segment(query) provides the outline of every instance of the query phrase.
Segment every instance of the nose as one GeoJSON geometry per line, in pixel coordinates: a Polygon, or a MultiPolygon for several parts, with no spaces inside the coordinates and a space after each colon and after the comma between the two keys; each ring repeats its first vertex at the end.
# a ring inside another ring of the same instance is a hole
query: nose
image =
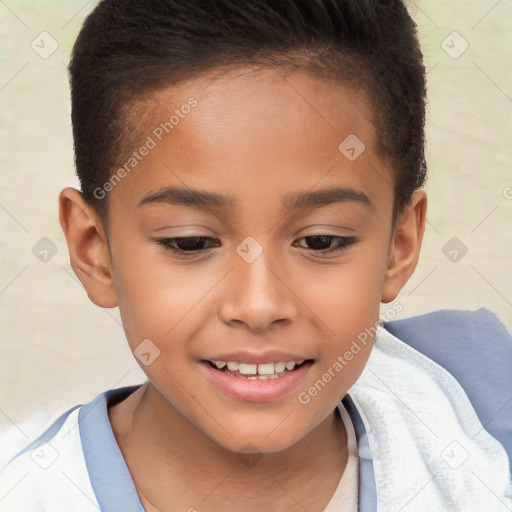
{"type": "Polygon", "coordinates": [[[278,323],[282,324],[289,323],[297,316],[297,306],[291,283],[287,282],[287,274],[282,272],[267,259],[265,250],[257,259],[249,263],[235,254],[234,259],[234,266],[224,283],[219,314],[223,322],[234,327],[243,327],[256,331],[263,331],[278,323]]]}

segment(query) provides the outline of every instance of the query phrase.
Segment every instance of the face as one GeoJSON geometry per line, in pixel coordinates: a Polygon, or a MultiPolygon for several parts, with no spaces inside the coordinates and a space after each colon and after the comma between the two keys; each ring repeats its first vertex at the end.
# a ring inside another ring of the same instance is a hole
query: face
{"type": "Polygon", "coordinates": [[[102,306],[118,305],[128,341],[164,406],[181,415],[221,446],[237,452],[249,443],[261,452],[281,451],[299,441],[329,416],[363,370],[373,345],[371,334],[363,344],[357,337],[377,323],[381,300],[391,301],[414,268],[415,261],[400,273],[393,269],[408,247],[392,229],[393,183],[391,170],[374,151],[376,135],[370,110],[361,94],[314,78],[302,70],[286,75],[265,68],[254,74],[231,71],[215,77],[203,77],[152,95],[140,141],[134,149],[137,153],[115,185],[107,188],[109,204],[108,258],[102,287],[111,289],[113,301],[103,300],[92,284],[88,289],[91,298],[102,306]],[[289,370],[282,363],[301,362],[289,370]],[[268,378],[249,378],[257,372],[268,378]]]}

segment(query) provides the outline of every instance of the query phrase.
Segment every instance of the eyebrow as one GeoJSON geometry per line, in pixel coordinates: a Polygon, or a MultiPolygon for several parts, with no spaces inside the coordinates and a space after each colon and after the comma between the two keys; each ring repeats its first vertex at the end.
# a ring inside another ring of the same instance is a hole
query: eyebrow
{"type": "MultiPolygon", "coordinates": [[[[139,206],[154,203],[163,203],[186,206],[202,209],[206,209],[210,207],[223,208],[233,208],[237,201],[232,197],[202,190],[183,188],[169,186],[148,195],[140,201],[139,206]]],[[[356,202],[368,206],[373,206],[370,200],[366,194],[353,188],[344,186],[311,191],[299,192],[287,195],[283,199],[282,205],[284,209],[291,210],[305,209],[315,207],[319,207],[342,202],[356,202]]]]}

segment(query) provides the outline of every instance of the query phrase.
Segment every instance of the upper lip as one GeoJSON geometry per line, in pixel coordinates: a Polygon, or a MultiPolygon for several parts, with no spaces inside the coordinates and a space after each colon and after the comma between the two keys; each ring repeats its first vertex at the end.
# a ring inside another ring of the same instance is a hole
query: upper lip
{"type": "Polygon", "coordinates": [[[226,362],[230,361],[248,364],[262,364],[274,362],[288,362],[295,361],[297,362],[310,359],[312,358],[302,355],[295,354],[277,350],[271,350],[258,353],[244,350],[235,352],[225,353],[205,358],[205,360],[214,362],[217,361],[222,361],[226,362]]]}

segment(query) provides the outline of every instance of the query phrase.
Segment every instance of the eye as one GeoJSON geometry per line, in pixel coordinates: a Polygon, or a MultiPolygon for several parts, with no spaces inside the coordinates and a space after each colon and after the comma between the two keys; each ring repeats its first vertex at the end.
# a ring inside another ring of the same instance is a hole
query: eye
{"type": "Polygon", "coordinates": [[[208,246],[208,242],[217,240],[211,237],[199,236],[194,236],[192,237],[184,237],[162,238],[156,238],[155,241],[167,250],[177,254],[191,254],[204,251],[212,246],[208,246]]]}
{"type": "MultiPolygon", "coordinates": [[[[321,234],[301,238],[300,240],[305,240],[310,247],[305,247],[323,255],[348,249],[351,246],[358,242],[358,238],[353,236],[341,236],[321,234]],[[334,240],[338,240],[337,244],[331,247],[331,244],[334,240]]],[[[301,244],[300,247],[304,247],[301,244]]]]}

